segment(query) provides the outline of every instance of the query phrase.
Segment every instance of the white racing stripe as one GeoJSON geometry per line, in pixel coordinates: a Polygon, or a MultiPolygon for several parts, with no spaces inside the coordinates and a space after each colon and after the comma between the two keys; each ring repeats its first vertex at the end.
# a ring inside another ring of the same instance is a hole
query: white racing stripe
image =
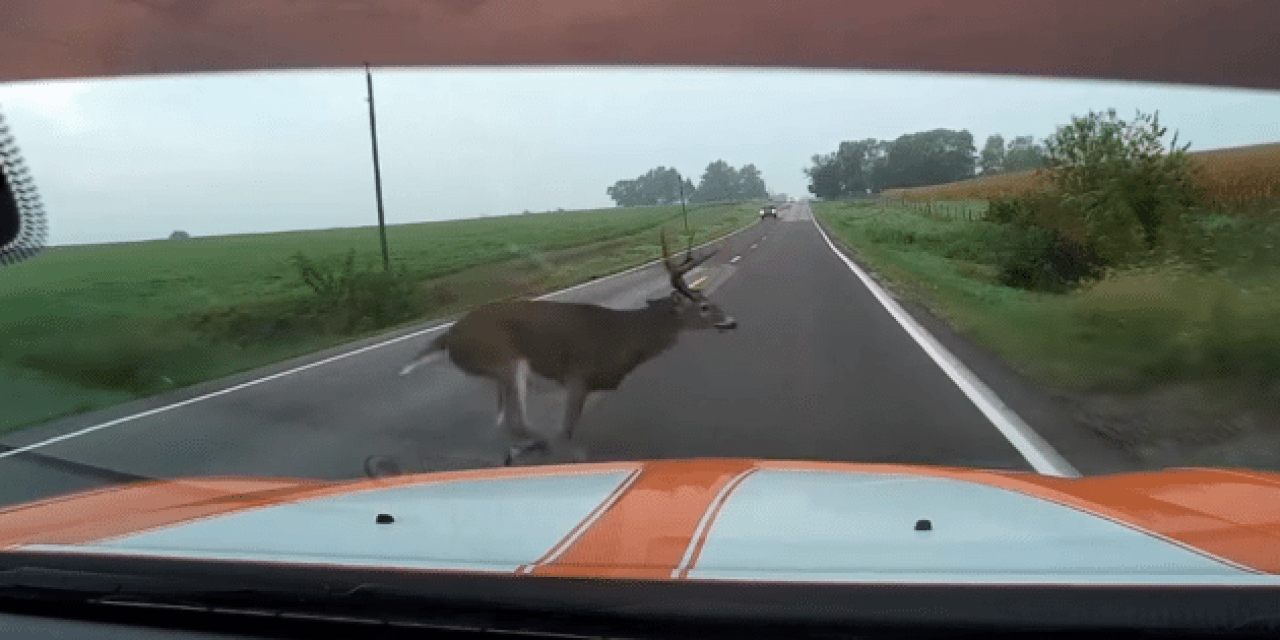
{"type": "Polygon", "coordinates": [[[944,347],[920,325],[853,261],[837,248],[810,211],[815,226],[829,247],[865,285],[886,310],[920,346],[1033,467],[1039,474],[1065,477],[1079,477],[1080,473],[1063,458],[955,356],[944,347]]]}
{"type": "Polygon", "coordinates": [[[696,552],[704,542],[709,529],[729,495],[740,486],[745,479],[759,470],[758,467],[751,467],[737,475],[724,485],[704,512],[680,562],[670,575],[672,579],[682,577],[692,565],[696,558],[696,552]]]}
{"type": "MultiPolygon", "coordinates": [[[[84,435],[169,411],[248,388],[304,371],[322,366],[369,351],[448,328],[454,322],[447,322],[329,357],[318,361],[252,380],[223,389],[112,420],[31,444],[0,452],[0,459],[11,457],[84,435]]],[[[624,276],[660,263],[660,258],[623,271],[540,296],[535,300],[543,300],[624,276]]],[[[753,228],[756,224],[750,224],[738,230],[692,248],[699,249],[727,239],[753,228]]]]}
{"type": "Polygon", "coordinates": [[[521,566],[516,573],[525,574],[532,573],[537,567],[553,563],[559,559],[584,533],[592,528],[595,524],[630,488],[639,479],[643,469],[637,468],[626,477],[605,500],[601,503],[561,541],[542,558],[534,562],[521,566]]]}

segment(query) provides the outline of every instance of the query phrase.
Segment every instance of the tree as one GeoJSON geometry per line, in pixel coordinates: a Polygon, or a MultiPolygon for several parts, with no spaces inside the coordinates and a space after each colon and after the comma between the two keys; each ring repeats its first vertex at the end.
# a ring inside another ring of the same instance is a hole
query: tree
{"type": "Polygon", "coordinates": [[[190,238],[190,235],[186,232],[181,230],[177,230],[172,232],[168,239],[173,240],[186,240],[190,238]]]}
{"type": "Polygon", "coordinates": [[[740,198],[741,179],[737,170],[722,160],[718,160],[709,164],[703,174],[701,180],[691,201],[701,203],[740,198]]]}
{"type": "Polygon", "coordinates": [[[769,193],[760,171],[752,164],[747,164],[739,171],[721,159],[709,164],[697,188],[689,178],[682,178],[674,168],[658,167],[633,180],[620,180],[605,190],[618,206],[671,205],[680,203],[683,187],[683,195],[688,202],[699,203],[723,200],[767,198],[769,193]]]}
{"type": "Polygon", "coordinates": [[[642,196],[640,187],[637,180],[620,180],[612,186],[607,188],[606,192],[611,198],[615,200],[617,206],[623,207],[630,206],[636,206],[642,204],[642,196]]]}
{"type": "Polygon", "coordinates": [[[752,199],[761,198],[768,198],[769,196],[765,183],[758,169],[752,164],[746,164],[738,171],[739,185],[738,197],[752,199]]]}
{"type": "Polygon", "coordinates": [[[811,159],[813,166],[804,168],[804,172],[809,176],[810,182],[808,189],[814,196],[824,199],[831,199],[839,197],[843,194],[839,176],[839,169],[835,160],[835,154],[815,154],[811,159]]]}
{"type": "Polygon", "coordinates": [[[878,192],[884,188],[887,171],[888,151],[892,144],[890,141],[877,141],[869,139],[870,144],[867,150],[865,169],[868,188],[873,192],[878,192]]]}
{"type": "Polygon", "coordinates": [[[1005,172],[1006,154],[1004,137],[999,134],[989,136],[980,155],[979,166],[983,175],[991,175],[1005,172]]]}
{"type": "Polygon", "coordinates": [[[1008,172],[1015,172],[1041,168],[1044,162],[1045,152],[1043,146],[1035,143],[1033,136],[1018,136],[1008,144],[1004,159],[1004,170],[1008,172]]]}
{"type": "MultiPolygon", "coordinates": [[[[677,170],[660,166],[633,180],[620,180],[605,191],[620,206],[665,205],[678,204],[680,200],[681,179],[677,170]]],[[[692,184],[685,179],[686,194],[692,190],[692,184]]]]}
{"type": "Polygon", "coordinates": [[[827,198],[862,195],[869,190],[875,190],[874,174],[877,164],[883,161],[886,144],[870,138],[859,141],[842,141],[834,154],[816,155],[812,158],[813,166],[805,169],[806,174],[810,177],[809,191],[818,197],[827,198]]]}
{"type": "Polygon", "coordinates": [[[938,129],[930,131],[903,135],[889,145],[885,162],[876,173],[876,185],[878,189],[889,187],[912,187],[946,183],[973,177],[976,167],[976,151],[971,133],[965,130],[959,131],[938,129]]]}
{"type": "Polygon", "coordinates": [[[1127,122],[1118,118],[1113,108],[1104,113],[1090,112],[1086,117],[1073,117],[1070,125],[1060,126],[1046,142],[1045,171],[1068,205],[1082,213],[1087,241],[1099,249],[1109,263],[1119,262],[1136,249],[1155,247],[1160,227],[1170,214],[1195,203],[1202,194],[1194,182],[1193,167],[1187,151],[1190,143],[1178,148],[1176,132],[1167,150],[1162,140],[1168,129],[1159,125],[1158,114],[1146,115],[1139,111],[1133,121],[1127,122]]]}

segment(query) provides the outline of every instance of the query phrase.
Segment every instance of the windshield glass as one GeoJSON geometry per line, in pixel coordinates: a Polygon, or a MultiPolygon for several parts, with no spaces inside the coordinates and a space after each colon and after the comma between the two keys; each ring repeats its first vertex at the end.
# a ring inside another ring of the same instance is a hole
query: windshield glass
{"type": "Polygon", "coordinates": [[[34,222],[37,194],[48,226],[44,250],[0,267],[0,502],[12,504],[135,479],[236,475],[337,480],[465,468],[674,458],[739,457],[937,465],[1081,475],[1188,465],[1280,469],[1280,141],[1278,93],[1123,83],[885,73],[683,69],[372,69],[16,83],[0,86],[0,108],[12,139],[1,158],[19,206],[34,222]]]}

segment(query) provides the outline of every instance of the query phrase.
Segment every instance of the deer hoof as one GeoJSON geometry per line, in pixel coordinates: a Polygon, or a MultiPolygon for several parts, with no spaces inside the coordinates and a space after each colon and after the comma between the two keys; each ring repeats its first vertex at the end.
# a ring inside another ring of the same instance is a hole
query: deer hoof
{"type": "Polygon", "coordinates": [[[515,458],[523,452],[519,447],[511,447],[508,451],[505,458],[504,462],[504,466],[511,466],[514,462],[515,458]]]}

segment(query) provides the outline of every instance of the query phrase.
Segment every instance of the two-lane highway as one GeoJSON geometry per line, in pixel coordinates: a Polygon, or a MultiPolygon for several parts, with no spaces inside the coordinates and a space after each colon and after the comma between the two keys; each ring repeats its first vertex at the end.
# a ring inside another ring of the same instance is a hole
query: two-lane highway
{"type": "MultiPolygon", "coordinates": [[[[738,456],[948,465],[1042,471],[1011,440],[884,306],[823,238],[806,203],[781,208],[779,220],[765,220],[720,242],[718,254],[688,277],[739,322],[737,331],[685,333],[675,347],[640,367],[614,392],[592,396],[575,437],[592,460],[738,456]]],[[[9,434],[0,443],[0,502],[12,503],[137,477],[224,475],[288,476],[339,479],[360,477],[371,455],[393,460],[406,472],[500,464],[507,443],[494,427],[495,395],[488,382],[466,377],[445,361],[400,377],[399,370],[434,332],[418,332],[414,337],[376,341],[322,358],[272,368],[269,374],[249,375],[9,434]]],[[[548,296],[551,300],[591,302],[619,308],[641,306],[644,299],[670,293],[663,270],[655,265],[548,296]]],[[[1105,445],[1055,424],[1039,445],[1074,462],[1116,455],[1105,445]]],[[[552,429],[559,425],[559,394],[540,383],[532,400],[535,423],[552,429]]],[[[1044,417],[1052,415],[1051,401],[1022,391],[1021,405],[1044,417]]]]}

